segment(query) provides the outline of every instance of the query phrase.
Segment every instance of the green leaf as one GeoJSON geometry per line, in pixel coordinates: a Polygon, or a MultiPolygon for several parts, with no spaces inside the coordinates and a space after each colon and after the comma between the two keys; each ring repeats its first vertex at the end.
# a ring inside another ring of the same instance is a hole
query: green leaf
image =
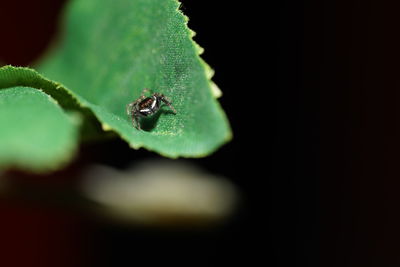
{"type": "Polygon", "coordinates": [[[82,105],[91,109],[101,123],[104,129],[114,131],[135,148],[143,147],[169,157],[193,157],[204,156],[212,152],[232,137],[229,124],[216,98],[220,92],[210,80],[213,71],[198,57],[201,50],[192,40],[193,33],[187,27],[187,19],[178,9],[180,4],[175,0],[106,0],[102,1],[90,0],[79,0],[71,2],[68,8],[65,34],[62,44],[42,65],[41,69],[46,76],[63,83],[71,90],[82,105]],[[150,88],[154,92],[162,93],[172,100],[174,106],[177,111],[177,115],[171,114],[166,107],[156,116],[143,122],[147,131],[138,131],[132,125],[131,119],[125,114],[125,106],[139,97],[143,88],[150,88]]]}
{"type": "Polygon", "coordinates": [[[26,87],[16,87],[0,91],[0,168],[8,167],[12,166],[36,172],[50,171],[59,168],[69,161],[76,151],[78,139],[78,117],[65,113],[56,102],[42,91],[26,87]]]}
{"type": "Polygon", "coordinates": [[[35,171],[44,171],[58,168],[67,162],[73,155],[78,143],[78,127],[76,116],[70,116],[71,111],[82,114],[84,121],[80,135],[93,137],[98,133],[99,121],[103,129],[117,133],[134,148],[144,147],[170,157],[186,156],[194,157],[207,155],[231,138],[229,124],[216,98],[221,92],[211,81],[212,71],[199,57],[200,48],[192,41],[192,32],[186,27],[186,19],[178,9],[179,3],[173,0],[158,1],[154,0],[110,1],[81,0],[72,2],[69,7],[65,40],[56,52],[42,64],[42,70],[53,79],[68,85],[68,87],[48,79],[31,69],[7,66],[0,68],[0,90],[0,107],[0,168],[14,166],[35,171]],[[143,88],[150,88],[155,92],[163,93],[171,99],[178,114],[174,115],[165,108],[150,120],[142,121],[147,131],[138,131],[132,125],[131,120],[125,113],[125,105],[138,98],[143,88]]]}
{"type": "Polygon", "coordinates": [[[66,110],[71,111],[75,111],[81,113],[84,120],[82,124],[81,135],[81,140],[100,139],[108,136],[101,132],[101,130],[97,119],[93,113],[88,107],[87,101],[67,88],[63,85],[57,82],[52,81],[44,77],[34,70],[29,68],[23,67],[3,66],[5,67],[0,67],[0,89],[10,88],[19,86],[35,88],[40,90],[47,94],[57,101],[60,106],[66,110]]]}
{"type": "Polygon", "coordinates": [[[7,66],[0,67],[0,89],[22,86],[25,87],[30,87],[42,90],[44,92],[50,96],[58,102],[64,109],[71,110],[82,110],[84,105],[84,100],[79,98],[78,96],[66,88],[61,84],[47,79],[34,70],[29,68],[21,67],[7,66]]]}

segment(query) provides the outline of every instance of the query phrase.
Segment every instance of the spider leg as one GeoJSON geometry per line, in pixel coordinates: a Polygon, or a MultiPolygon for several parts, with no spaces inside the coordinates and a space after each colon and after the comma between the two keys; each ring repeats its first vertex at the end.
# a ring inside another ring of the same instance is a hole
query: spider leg
{"type": "Polygon", "coordinates": [[[174,114],[177,114],[177,112],[174,107],[173,107],[171,102],[167,97],[162,94],[157,94],[160,98],[160,100],[164,103],[172,110],[174,114]]]}
{"type": "Polygon", "coordinates": [[[132,122],[133,126],[138,130],[141,130],[141,128],[139,120],[139,115],[138,117],[137,113],[134,113],[132,117],[132,122]]]}
{"type": "Polygon", "coordinates": [[[132,108],[136,103],[137,101],[130,103],[126,105],[126,111],[127,115],[131,116],[132,114],[132,108]]]}

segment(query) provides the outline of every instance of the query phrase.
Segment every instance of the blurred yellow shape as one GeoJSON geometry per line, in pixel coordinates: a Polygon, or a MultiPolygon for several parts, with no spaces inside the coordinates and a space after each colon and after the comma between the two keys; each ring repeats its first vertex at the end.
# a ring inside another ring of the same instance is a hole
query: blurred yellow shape
{"type": "Polygon", "coordinates": [[[105,207],[107,211],[118,218],[141,224],[158,225],[201,225],[218,222],[228,218],[232,212],[237,201],[237,191],[232,183],[227,179],[206,173],[184,161],[170,160],[157,161],[153,160],[145,162],[123,172],[103,166],[94,166],[86,172],[83,187],[86,196],[105,207]]]}

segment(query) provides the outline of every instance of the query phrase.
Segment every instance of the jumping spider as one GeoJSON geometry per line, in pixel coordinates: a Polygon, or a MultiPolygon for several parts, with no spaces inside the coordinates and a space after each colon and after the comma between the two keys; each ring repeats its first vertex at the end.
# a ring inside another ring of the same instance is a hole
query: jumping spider
{"type": "Polygon", "coordinates": [[[159,110],[161,106],[161,102],[165,103],[173,112],[175,114],[177,113],[172,105],[170,100],[164,95],[159,93],[155,93],[151,96],[146,98],[145,93],[150,91],[148,89],[144,89],[141,95],[138,99],[131,103],[127,104],[126,109],[127,114],[132,117],[132,121],[133,125],[136,129],[141,130],[140,121],[138,120],[142,117],[147,117],[155,114],[159,110]]]}

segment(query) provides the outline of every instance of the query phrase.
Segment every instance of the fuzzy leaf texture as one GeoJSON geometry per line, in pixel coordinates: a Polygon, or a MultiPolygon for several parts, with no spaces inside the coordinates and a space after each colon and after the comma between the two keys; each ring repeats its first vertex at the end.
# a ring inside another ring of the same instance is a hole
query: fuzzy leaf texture
{"type": "Polygon", "coordinates": [[[199,57],[200,48],[191,40],[192,33],[187,26],[187,19],[178,9],[180,4],[175,0],[79,0],[71,2],[68,11],[65,40],[62,45],[41,69],[45,75],[64,84],[87,101],[89,107],[101,122],[105,130],[113,130],[134,148],[144,147],[170,157],[186,156],[190,157],[205,156],[230,139],[231,135],[228,122],[212,91],[213,85],[210,79],[210,69],[199,57]],[[174,115],[165,110],[150,120],[147,131],[138,131],[132,126],[132,122],[125,112],[125,105],[139,97],[143,88],[150,88],[154,92],[160,92],[169,97],[178,113],[174,115]]]}

